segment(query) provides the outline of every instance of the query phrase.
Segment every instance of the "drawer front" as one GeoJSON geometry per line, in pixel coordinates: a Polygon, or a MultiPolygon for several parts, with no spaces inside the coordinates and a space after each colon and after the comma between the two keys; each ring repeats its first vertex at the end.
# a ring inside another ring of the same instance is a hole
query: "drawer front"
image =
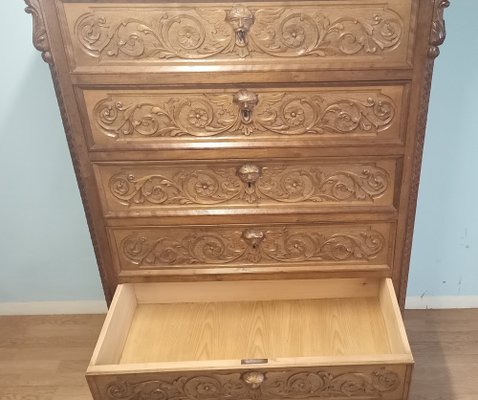
{"type": "Polygon", "coordinates": [[[401,400],[407,398],[405,394],[407,370],[407,365],[354,365],[346,366],[275,369],[262,368],[239,371],[205,371],[185,372],[121,374],[90,376],[88,378],[95,399],[131,400],[140,399],[212,400],[244,399],[249,400],[306,399],[319,399],[401,400]]]}
{"type": "Polygon", "coordinates": [[[364,0],[358,5],[348,0],[331,1],[308,1],[294,2],[293,7],[282,2],[245,2],[241,4],[208,2],[183,4],[163,2],[159,4],[147,3],[143,4],[118,2],[69,2],[58,1],[61,16],[64,20],[63,33],[69,43],[69,54],[74,70],[82,72],[108,72],[108,67],[123,67],[138,71],[142,67],[174,67],[177,71],[182,67],[201,66],[204,72],[210,66],[221,64],[227,69],[237,65],[251,65],[251,69],[267,70],[276,69],[295,69],[299,66],[319,68],[359,68],[410,67],[411,50],[413,46],[412,27],[415,11],[411,0],[364,0]]]}
{"type": "Polygon", "coordinates": [[[374,86],[364,87],[350,86],[345,87],[250,89],[155,90],[151,91],[123,90],[84,90],[80,96],[86,110],[90,139],[94,149],[152,149],[169,145],[184,147],[211,146],[217,147],[219,142],[224,146],[260,146],[269,139],[267,147],[300,145],[302,140],[319,145],[369,145],[401,143],[401,121],[407,120],[402,115],[402,103],[405,99],[406,86],[374,86]]]}
{"type": "Polygon", "coordinates": [[[248,161],[195,163],[97,163],[95,169],[105,215],[109,217],[133,217],[166,215],[235,214],[243,210],[249,213],[271,213],[351,211],[358,207],[363,211],[375,211],[379,205],[390,212],[394,205],[395,179],[398,161],[394,159],[372,160],[366,162],[340,161],[328,162],[320,160],[248,161]]]}
{"type": "Polygon", "coordinates": [[[240,269],[244,272],[258,272],[284,268],[305,267],[320,271],[389,270],[392,260],[395,223],[365,223],[361,224],[320,224],[298,225],[294,224],[256,225],[188,226],[174,227],[168,226],[117,228],[107,228],[116,261],[122,272],[135,271],[139,274],[153,270],[177,272],[194,269],[199,274],[201,269],[209,270],[202,273],[211,273],[211,268],[219,271],[225,268],[240,269]]]}

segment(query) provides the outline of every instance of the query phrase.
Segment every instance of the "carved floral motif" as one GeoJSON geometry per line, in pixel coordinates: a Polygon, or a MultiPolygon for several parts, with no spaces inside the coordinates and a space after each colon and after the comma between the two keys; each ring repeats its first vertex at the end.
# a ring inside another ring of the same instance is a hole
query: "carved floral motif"
{"type": "Polygon", "coordinates": [[[139,232],[131,234],[122,240],[120,247],[123,256],[134,264],[141,266],[151,266],[209,264],[283,262],[327,261],[329,262],[358,261],[367,262],[381,253],[385,246],[386,241],[382,234],[370,227],[352,228],[348,230],[338,228],[332,232],[315,227],[300,227],[278,228],[268,227],[264,229],[249,229],[243,230],[231,228],[201,229],[183,231],[177,230],[159,230],[155,232],[139,232]]]}
{"type": "Polygon", "coordinates": [[[284,93],[263,93],[258,95],[252,92],[243,90],[233,95],[217,95],[213,94],[193,95],[171,95],[167,100],[161,97],[147,101],[132,100],[122,96],[113,96],[99,101],[93,111],[93,118],[98,126],[106,135],[120,139],[128,137],[169,137],[186,136],[205,137],[227,135],[249,134],[300,135],[342,135],[360,133],[371,133],[378,134],[388,129],[394,120],[396,107],[392,99],[383,95],[363,95],[363,99],[352,98],[332,99],[313,93],[302,92],[284,93]]]}
{"type": "Polygon", "coordinates": [[[246,164],[239,168],[231,167],[218,168],[184,167],[176,172],[153,173],[138,176],[132,171],[122,171],[112,176],[109,181],[110,194],[122,204],[137,207],[156,205],[215,205],[233,202],[247,204],[267,202],[288,203],[321,202],[372,202],[389,190],[390,177],[387,171],[374,165],[360,165],[352,167],[343,166],[323,168],[316,166],[293,167],[280,165],[263,167],[246,164]],[[253,168],[251,178],[244,171],[245,167],[253,168]]]}
{"type": "Polygon", "coordinates": [[[25,0],[27,7],[25,8],[25,12],[32,15],[33,21],[33,39],[32,37],[33,44],[36,49],[41,52],[43,60],[49,64],[52,64],[53,62],[52,56],[50,50],[50,46],[48,38],[44,19],[39,0],[25,0]]]}
{"type": "Polygon", "coordinates": [[[263,372],[264,378],[260,385],[255,386],[249,385],[242,380],[240,373],[211,373],[207,375],[191,376],[191,375],[132,383],[119,379],[108,385],[106,391],[108,398],[115,400],[140,400],[144,399],[171,400],[220,400],[241,399],[245,400],[266,399],[286,399],[299,398],[303,399],[324,398],[331,399],[358,398],[370,400],[383,398],[383,394],[392,393],[402,385],[401,379],[398,374],[385,368],[369,372],[357,372],[335,373],[324,371],[296,372],[292,370],[284,372],[263,372]]]}
{"type": "Polygon", "coordinates": [[[342,56],[374,54],[379,55],[387,51],[391,51],[398,47],[402,38],[403,23],[399,15],[393,11],[385,8],[379,8],[370,11],[370,15],[366,17],[349,15],[334,19],[326,15],[326,11],[311,7],[285,8],[250,8],[242,6],[236,6],[231,9],[207,8],[168,8],[147,17],[131,12],[131,17],[115,18],[101,10],[93,10],[79,17],[75,25],[75,32],[80,48],[87,54],[100,60],[127,59],[131,60],[152,59],[203,59],[213,57],[229,58],[267,56],[285,58],[342,56]]]}

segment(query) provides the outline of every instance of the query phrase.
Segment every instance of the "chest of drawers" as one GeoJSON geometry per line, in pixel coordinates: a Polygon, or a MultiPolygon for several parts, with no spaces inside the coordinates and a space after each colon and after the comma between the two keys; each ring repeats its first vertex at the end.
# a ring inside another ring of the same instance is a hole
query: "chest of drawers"
{"type": "Polygon", "coordinates": [[[413,360],[399,311],[404,302],[432,68],[445,34],[443,15],[447,0],[340,0],[205,2],[126,0],[25,0],[34,22],[33,42],[50,66],[100,271],[109,311],[86,375],[94,398],[118,400],[162,399],[193,400],[260,399],[407,399],[413,360]]]}

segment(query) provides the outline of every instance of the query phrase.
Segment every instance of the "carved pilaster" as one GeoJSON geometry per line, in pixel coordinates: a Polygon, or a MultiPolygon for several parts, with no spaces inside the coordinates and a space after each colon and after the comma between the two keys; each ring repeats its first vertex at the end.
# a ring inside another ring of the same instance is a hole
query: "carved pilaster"
{"type": "Polygon", "coordinates": [[[25,0],[27,7],[25,8],[25,12],[32,15],[33,21],[33,34],[32,38],[33,44],[36,49],[41,52],[44,61],[51,65],[53,61],[46,29],[44,19],[39,0],[25,0]]]}
{"type": "Polygon", "coordinates": [[[443,44],[445,40],[446,36],[446,30],[444,18],[444,9],[450,6],[450,2],[447,0],[436,0],[434,5],[433,20],[431,28],[430,37],[430,45],[428,53],[429,57],[435,58],[440,54],[439,46],[443,44]]]}
{"type": "MultiPolygon", "coordinates": [[[[409,268],[413,238],[413,234],[417,205],[419,187],[422,163],[422,159],[427,122],[433,71],[435,58],[440,54],[439,46],[445,42],[446,34],[444,16],[444,9],[450,5],[449,0],[436,0],[434,4],[433,15],[433,19],[430,33],[428,55],[426,62],[423,78],[423,86],[421,92],[420,108],[419,110],[415,151],[412,169],[411,183],[408,210],[406,233],[403,255],[403,264],[409,268]]],[[[401,277],[399,299],[402,310],[405,305],[406,291],[408,280],[408,272],[402,272],[401,277]]]]}

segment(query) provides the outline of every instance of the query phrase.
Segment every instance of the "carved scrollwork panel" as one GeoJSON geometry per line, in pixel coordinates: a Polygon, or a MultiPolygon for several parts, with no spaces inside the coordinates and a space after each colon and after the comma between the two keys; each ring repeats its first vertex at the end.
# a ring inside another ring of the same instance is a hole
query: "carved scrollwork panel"
{"type": "Polygon", "coordinates": [[[262,61],[276,59],[287,60],[321,59],[349,59],[359,63],[367,58],[380,56],[402,63],[406,57],[410,8],[395,0],[388,0],[386,5],[371,0],[358,9],[347,4],[340,5],[314,1],[309,4],[299,4],[292,8],[273,4],[267,5],[236,5],[216,3],[179,7],[175,5],[155,5],[139,8],[131,5],[123,11],[105,6],[95,6],[89,3],[83,6],[64,4],[71,39],[77,60],[87,65],[112,64],[131,62],[159,62],[163,63],[209,60],[243,61],[249,59],[262,61]]]}
{"type": "Polygon", "coordinates": [[[105,212],[121,216],[140,213],[163,212],[203,207],[260,206],[264,207],[294,205],[298,206],[325,205],[393,205],[395,161],[385,160],[366,164],[305,162],[296,163],[286,162],[282,163],[232,164],[228,163],[167,165],[155,164],[139,166],[134,164],[130,166],[110,164],[102,164],[97,167],[99,183],[103,188],[105,200],[105,212]],[[245,167],[255,168],[250,173],[246,171],[245,167]]]}
{"type": "Polygon", "coordinates": [[[239,227],[229,227],[201,228],[197,227],[171,228],[156,227],[152,228],[124,230],[120,229],[112,231],[121,265],[126,269],[149,268],[160,268],[221,265],[242,265],[246,264],[265,265],[280,263],[326,263],[330,264],[351,262],[355,264],[386,264],[388,260],[388,244],[390,236],[390,226],[386,224],[349,226],[336,225],[312,226],[291,225],[275,227],[271,226],[239,227]]]}
{"type": "Polygon", "coordinates": [[[266,138],[295,137],[316,137],[321,139],[368,140],[378,137],[382,139],[397,140],[400,134],[398,121],[403,87],[384,87],[380,88],[348,89],[307,89],[282,91],[278,90],[238,91],[201,93],[193,92],[152,92],[148,94],[133,92],[111,93],[104,91],[86,91],[85,96],[91,128],[95,142],[102,144],[120,143],[125,141],[132,142],[168,140],[183,141],[193,138],[230,138],[245,140],[250,136],[266,138]]]}
{"type": "Polygon", "coordinates": [[[404,383],[403,369],[395,366],[383,367],[352,367],[345,368],[312,368],[308,370],[299,369],[252,371],[263,376],[263,381],[256,385],[249,385],[243,381],[243,376],[252,372],[210,372],[206,374],[196,373],[172,374],[163,374],[146,379],[119,377],[114,380],[110,377],[99,378],[99,386],[106,397],[112,400],[139,400],[148,398],[182,400],[225,400],[237,398],[246,400],[307,399],[325,398],[330,399],[344,399],[355,398],[363,400],[388,399],[395,399],[402,388],[404,383]]]}

